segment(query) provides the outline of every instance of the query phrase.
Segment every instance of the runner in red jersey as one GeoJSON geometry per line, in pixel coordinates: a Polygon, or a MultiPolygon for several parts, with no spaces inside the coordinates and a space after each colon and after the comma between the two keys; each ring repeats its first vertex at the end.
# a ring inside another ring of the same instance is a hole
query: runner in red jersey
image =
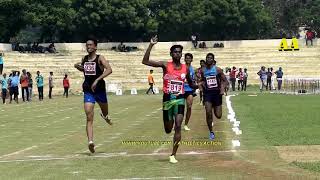
{"type": "Polygon", "coordinates": [[[193,83],[189,74],[190,74],[185,64],[181,64],[180,60],[182,56],[182,52],[183,48],[181,45],[173,45],[170,49],[170,54],[173,60],[165,61],[154,61],[149,59],[152,48],[158,41],[157,36],[156,36],[151,39],[150,44],[148,48],[145,53],[142,63],[149,66],[156,67],[161,67],[163,70],[163,119],[165,131],[168,135],[172,131],[173,125],[175,130],[173,142],[173,148],[171,156],[169,158],[170,163],[175,163],[179,162],[175,158],[175,157],[181,138],[181,125],[183,120],[185,104],[184,95],[184,83],[186,79],[188,83],[192,88],[196,88],[197,86],[193,84],[193,83]]]}

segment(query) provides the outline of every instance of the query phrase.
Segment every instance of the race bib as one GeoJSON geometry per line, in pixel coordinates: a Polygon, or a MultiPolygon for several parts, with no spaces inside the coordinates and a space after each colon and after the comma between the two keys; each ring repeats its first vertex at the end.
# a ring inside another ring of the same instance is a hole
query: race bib
{"type": "Polygon", "coordinates": [[[183,85],[184,85],[182,81],[171,80],[169,86],[169,92],[173,94],[182,94],[183,85]]]}
{"type": "Polygon", "coordinates": [[[207,78],[206,76],[207,86],[209,88],[214,88],[218,87],[218,85],[217,81],[216,76],[208,76],[207,78]]]}
{"type": "Polygon", "coordinates": [[[84,65],[84,69],[85,75],[96,75],[96,62],[85,62],[84,65]]]}

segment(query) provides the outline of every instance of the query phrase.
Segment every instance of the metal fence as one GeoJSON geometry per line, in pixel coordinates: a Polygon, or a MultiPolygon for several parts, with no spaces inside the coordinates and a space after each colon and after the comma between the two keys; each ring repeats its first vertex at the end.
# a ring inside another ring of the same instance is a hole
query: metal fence
{"type": "Polygon", "coordinates": [[[283,86],[282,91],[283,93],[292,94],[320,94],[320,78],[285,78],[283,81],[283,86]]]}

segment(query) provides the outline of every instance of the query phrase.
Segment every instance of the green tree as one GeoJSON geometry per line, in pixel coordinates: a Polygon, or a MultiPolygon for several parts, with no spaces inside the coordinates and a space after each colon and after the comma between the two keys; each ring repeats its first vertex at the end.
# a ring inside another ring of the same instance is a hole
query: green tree
{"type": "Polygon", "coordinates": [[[60,41],[67,40],[72,34],[76,27],[75,27],[73,22],[76,14],[76,12],[72,7],[74,0],[27,0],[29,5],[29,9],[28,13],[31,18],[33,26],[37,26],[41,27],[42,31],[41,37],[41,41],[51,41],[56,40],[60,41]]]}
{"type": "Polygon", "coordinates": [[[159,24],[150,16],[150,12],[147,6],[150,0],[85,0],[80,3],[76,3],[78,11],[76,17],[76,26],[79,27],[79,31],[75,33],[83,37],[89,34],[94,35],[103,39],[111,40],[115,41],[120,40],[135,40],[139,38],[143,38],[147,34],[155,32],[159,24]]]}
{"type": "Polygon", "coordinates": [[[25,1],[23,0],[1,0],[0,3],[0,41],[3,42],[8,42],[11,37],[13,37],[23,28],[30,22],[28,22],[27,9],[27,5],[25,1]]]}

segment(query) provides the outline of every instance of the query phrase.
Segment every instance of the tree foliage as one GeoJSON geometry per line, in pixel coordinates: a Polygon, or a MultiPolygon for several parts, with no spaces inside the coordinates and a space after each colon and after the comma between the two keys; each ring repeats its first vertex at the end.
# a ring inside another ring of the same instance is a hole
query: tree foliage
{"type": "Polygon", "coordinates": [[[188,40],[191,34],[195,33],[199,34],[202,40],[256,39],[278,37],[281,31],[289,31],[296,32],[298,26],[305,24],[312,25],[315,29],[319,30],[320,24],[319,14],[320,10],[320,0],[294,0],[290,1],[286,0],[273,1],[269,0],[177,0],[0,0],[0,41],[7,42],[11,37],[20,36],[26,31],[34,28],[40,30],[39,41],[78,42],[83,41],[87,36],[92,35],[96,36],[100,41],[134,41],[147,40],[152,34],[158,34],[162,41],[184,40],[188,40]]]}

